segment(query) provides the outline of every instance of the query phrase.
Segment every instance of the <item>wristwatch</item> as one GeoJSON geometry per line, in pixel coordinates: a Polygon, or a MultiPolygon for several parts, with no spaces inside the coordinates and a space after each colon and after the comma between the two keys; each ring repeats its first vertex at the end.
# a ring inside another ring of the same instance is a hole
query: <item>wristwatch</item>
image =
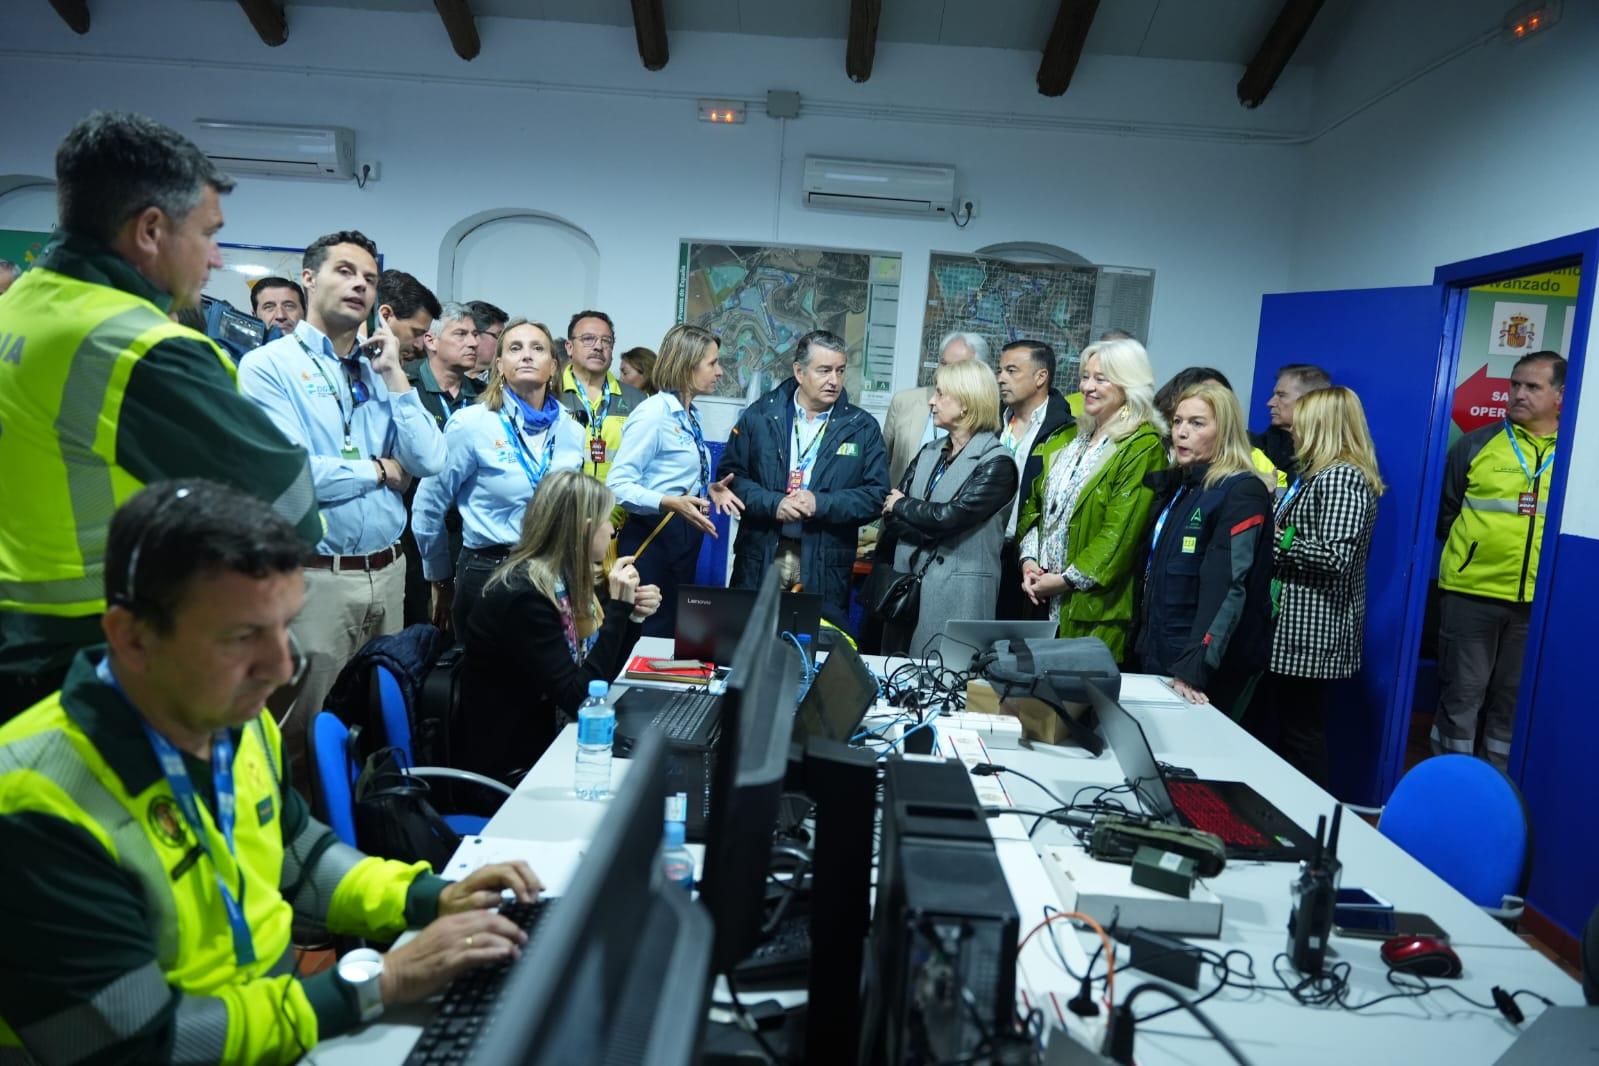
{"type": "Polygon", "coordinates": [[[353,993],[361,1022],[366,1023],[375,1019],[383,1013],[383,1005],[380,984],[383,962],[382,955],[375,950],[363,948],[350,951],[339,960],[337,966],[337,977],[353,993]]]}

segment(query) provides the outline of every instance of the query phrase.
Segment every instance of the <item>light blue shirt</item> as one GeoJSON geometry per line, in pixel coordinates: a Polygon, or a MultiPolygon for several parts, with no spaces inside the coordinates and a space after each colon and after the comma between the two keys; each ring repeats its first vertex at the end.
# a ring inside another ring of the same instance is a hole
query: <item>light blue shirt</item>
{"type": "Polygon", "coordinates": [[[444,517],[453,506],[461,513],[463,545],[474,550],[519,541],[523,514],[535,491],[517,453],[518,444],[507,432],[502,412],[527,445],[522,457],[541,479],[557,469],[580,469],[588,453],[583,427],[563,409],[548,431],[535,436],[526,432],[515,404],[507,400],[499,413],[476,402],[450,417],[443,435],[448,455],[441,473],[421,480],[413,502],[412,527],[421,554],[424,577],[431,582],[451,577],[455,560],[450,559],[444,517]],[[541,471],[549,435],[555,435],[549,469],[541,471]]]}
{"type": "MultiPolygon", "coordinates": [[[[637,406],[624,423],[616,459],[609,471],[607,483],[622,505],[631,513],[657,514],[664,496],[700,496],[706,487],[702,477],[702,458],[690,428],[689,417],[677,396],[662,392],[649,397],[637,406]]],[[[711,467],[708,452],[704,456],[705,469],[711,467]]]]}
{"type": "Polygon", "coordinates": [[[415,389],[394,396],[363,356],[359,372],[371,398],[354,406],[346,374],[327,337],[304,319],[293,332],[247,354],[238,366],[238,390],[259,405],[284,435],[307,450],[316,498],[324,520],[324,535],[316,550],[323,555],[371,554],[397,543],[406,523],[404,496],[394,488],[381,486],[373,458],[394,457],[412,476],[436,475],[445,462],[445,440],[415,389]],[[360,457],[348,458],[342,453],[348,444],[360,457]],[[348,443],[345,431],[346,418],[350,426],[348,443]]]}

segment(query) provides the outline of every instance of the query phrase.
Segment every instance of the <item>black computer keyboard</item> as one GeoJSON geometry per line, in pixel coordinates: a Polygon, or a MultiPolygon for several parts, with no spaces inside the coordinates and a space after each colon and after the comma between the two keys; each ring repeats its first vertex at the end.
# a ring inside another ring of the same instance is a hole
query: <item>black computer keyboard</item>
{"type": "MultiPolygon", "coordinates": [[[[484,966],[458,977],[447,989],[434,1016],[405,1060],[406,1066],[432,1066],[463,1061],[498,1006],[499,992],[511,963],[507,961],[484,966]]],[[[531,936],[548,902],[539,900],[528,903],[517,902],[502,904],[499,912],[509,918],[531,936]]]]}
{"type": "Polygon", "coordinates": [[[707,717],[712,713],[718,698],[702,690],[676,692],[653,716],[651,724],[671,740],[692,740],[707,717]]]}
{"type": "Polygon", "coordinates": [[[741,986],[745,983],[767,983],[794,980],[803,981],[807,974],[811,952],[810,921],[808,916],[783,918],[773,932],[751,955],[735,967],[735,979],[741,986]]]}

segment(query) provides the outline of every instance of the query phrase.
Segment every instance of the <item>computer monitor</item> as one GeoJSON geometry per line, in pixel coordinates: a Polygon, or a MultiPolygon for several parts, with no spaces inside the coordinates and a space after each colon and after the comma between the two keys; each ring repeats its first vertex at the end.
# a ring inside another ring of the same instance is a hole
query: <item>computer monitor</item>
{"type": "Polygon", "coordinates": [[[795,718],[793,740],[802,745],[810,736],[848,744],[876,699],[879,689],[877,680],[855,649],[846,641],[840,640],[830,650],[798,707],[795,718]]]}
{"type": "Polygon", "coordinates": [[[666,750],[660,734],[650,730],[635,749],[627,772],[565,895],[553,902],[501,989],[500,1004],[467,1062],[473,1066],[580,1066],[625,1061],[660,1066],[681,1066],[698,1061],[698,1046],[707,1007],[712,932],[710,920],[680,887],[662,882],[655,869],[663,831],[666,750]]]}
{"type": "Polygon", "coordinates": [[[775,570],[768,572],[734,656],[723,709],[723,731],[733,730],[738,738],[723,749],[737,758],[717,757],[700,897],[711,913],[715,929],[712,973],[726,972],[758,946],[764,917],[765,891],[773,834],[786,772],[794,719],[800,660],[796,648],[772,635],[779,607],[779,589],[775,570]]]}
{"type": "MultiPolygon", "coordinates": [[[[759,589],[681,586],[678,591],[678,605],[674,633],[674,658],[696,659],[721,666],[731,664],[743,635],[750,629],[759,589]]],[[[760,628],[762,632],[778,635],[785,631],[809,635],[814,649],[818,642],[822,604],[821,595],[781,591],[777,608],[769,624],[760,628]]]]}

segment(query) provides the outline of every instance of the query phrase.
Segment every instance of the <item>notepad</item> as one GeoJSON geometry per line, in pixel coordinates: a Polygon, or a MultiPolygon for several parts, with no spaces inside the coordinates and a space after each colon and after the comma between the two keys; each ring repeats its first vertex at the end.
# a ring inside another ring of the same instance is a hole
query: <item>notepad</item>
{"type": "Polygon", "coordinates": [[[631,680],[664,682],[704,686],[710,681],[714,673],[714,667],[709,664],[702,664],[696,667],[663,670],[655,668],[654,663],[669,661],[654,657],[640,656],[633,656],[626,665],[624,676],[631,680]]]}

